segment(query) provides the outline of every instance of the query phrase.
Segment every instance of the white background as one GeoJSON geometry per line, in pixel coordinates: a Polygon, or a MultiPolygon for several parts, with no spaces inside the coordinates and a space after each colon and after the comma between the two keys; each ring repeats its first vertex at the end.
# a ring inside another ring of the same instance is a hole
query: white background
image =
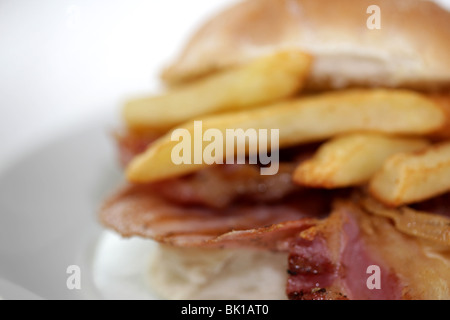
{"type": "MultiPolygon", "coordinates": [[[[33,149],[50,137],[60,135],[81,121],[94,118],[106,112],[119,112],[122,102],[130,95],[151,90],[156,92],[158,88],[157,76],[163,66],[171,61],[194,29],[213,13],[235,1],[228,0],[66,0],[0,0],[0,170],[29,149],[33,149]]],[[[449,7],[450,0],[439,0],[449,7]]]]}
{"type": "Polygon", "coordinates": [[[122,102],[130,95],[151,90],[156,92],[159,84],[157,76],[163,67],[173,59],[192,32],[211,14],[232,1],[228,0],[120,0],[0,0],[0,170],[28,149],[35,147],[50,137],[62,134],[81,121],[85,121],[105,112],[119,112],[122,102]]]}

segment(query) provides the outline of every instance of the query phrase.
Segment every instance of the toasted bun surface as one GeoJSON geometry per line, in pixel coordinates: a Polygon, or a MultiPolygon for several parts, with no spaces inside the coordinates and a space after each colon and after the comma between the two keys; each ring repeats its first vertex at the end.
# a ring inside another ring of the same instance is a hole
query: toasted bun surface
{"type": "Polygon", "coordinates": [[[188,43],[178,60],[163,72],[162,78],[170,85],[194,79],[226,67],[244,63],[253,58],[288,48],[300,49],[312,54],[315,60],[308,84],[315,89],[339,88],[353,85],[364,86],[406,87],[423,89],[448,88],[450,83],[450,12],[429,1],[415,0],[345,0],[341,1],[325,0],[247,0],[219,14],[201,27],[188,43]],[[374,12],[367,12],[370,5],[377,5],[380,9],[380,29],[369,29],[366,22],[374,12]]]}

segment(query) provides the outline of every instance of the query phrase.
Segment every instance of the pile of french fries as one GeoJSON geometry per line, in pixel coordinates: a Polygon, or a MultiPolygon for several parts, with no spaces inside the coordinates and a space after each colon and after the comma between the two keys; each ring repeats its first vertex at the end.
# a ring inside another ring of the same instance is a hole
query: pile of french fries
{"type": "Polygon", "coordinates": [[[295,51],[286,51],[256,59],[246,64],[218,72],[194,82],[172,88],[162,95],[131,100],[124,108],[124,118],[129,129],[138,131],[157,130],[164,134],[144,152],[135,157],[125,170],[129,182],[146,183],[187,174],[204,168],[207,164],[174,164],[171,160],[171,151],[175,143],[170,138],[174,129],[183,128],[192,132],[194,120],[203,120],[203,129],[214,128],[223,132],[227,129],[279,129],[279,144],[280,148],[315,142],[323,142],[312,158],[299,164],[292,177],[294,182],[304,186],[329,189],[362,186],[379,203],[387,207],[400,207],[439,195],[450,190],[450,140],[445,140],[449,130],[449,112],[439,100],[428,94],[406,89],[348,89],[311,93],[301,93],[306,82],[313,60],[308,54],[295,51]]]}

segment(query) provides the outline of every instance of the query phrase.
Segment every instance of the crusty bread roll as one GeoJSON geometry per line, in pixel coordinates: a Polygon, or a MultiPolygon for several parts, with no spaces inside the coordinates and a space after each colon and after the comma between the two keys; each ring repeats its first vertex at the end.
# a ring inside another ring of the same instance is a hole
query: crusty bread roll
{"type": "Polygon", "coordinates": [[[190,40],[177,61],[165,70],[162,77],[168,84],[174,84],[190,80],[229,66],[244,63],[252,58],[286,48],[297,48],[310,53],[316,58],[308,82],[309,86],[315,89],[339,88],[349,86],[368,86],[405,87],[425,89],[449,87],[450,81],[450,12],[429,1],[410,0],[248,0],[238,4],[214,17],[200,28],[190,40]],[[381,12],[381,29],[369,29],[366,23],[371,14],[366,12],[369,5],[378,5],[381,12]]]}
{"type": "Polygon", "coordinates": [[[238,249],[182,248],[159,244],[152,256],[150,266],[150,275],[149,279],[151,287],[161,298],[168,299],[195,300],[265,300],[270,299],[283,300],[287,299],[286,293],[287,271],[287,253],[243,248],[238,249]]]}

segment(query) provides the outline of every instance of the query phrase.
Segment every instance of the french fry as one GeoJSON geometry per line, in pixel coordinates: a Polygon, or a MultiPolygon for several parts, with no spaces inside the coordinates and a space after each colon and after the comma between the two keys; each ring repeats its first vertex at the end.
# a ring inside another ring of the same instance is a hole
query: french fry
{"type": "Polygon", "coordinates": [[[450,92],[448,93],[440,93],[432,94],[428,95],[429,98],[438,105],[439,105],[442,110],[446,115],[446,120],[447,118],[446,124],[439,130],[434,133],[433,132],[432,138],[435,138],[440,140],[445,139],[449,139],[450,137],[450,92]]]}
{"type": "Polygon", "coordinates": [[[427,140],[416,138],[401,138],[373,133],[356,133],[337,137],[323,144],[312,158],[301,163],[294,172],[293,177],[294,182],[305,186],[327,188],[335,188],[353,186],[363,184],[368,181],[375,172],[381,168],[386,158],[398,152],[418,150],[428,145],[427,140]]]}
{"type": "Polygon", "coordinates": [[[202,80],[181,87],[175,88],[160,96],[139,98],[128,102],[124,109],[124,117],[127,124],[131,129],[144,130],[150,128],[167,129],[198,116],[226,111],[244,109],[258,105],[268,103],[291,96],[300,90],[308,73],[312,60],[311,56],[301,52],[293,51],[286,51],[258,59],[251,63],[212,75],[202,80]]]}
{"type": "Polygon", "coordinates": [[[380,170],[372,177],[369,187],[370,193],[377,199],[386,205],[391,206],[397,206],[417,202],[442,194],[450,190],[450,142],[447,142],[431,146],[420,152],[402,153],[395,154],[388,159],[380,170]]]}
{"type": "MultiPolygon", "coordinates": [[[[257,130],[266,129],[279,129],[279,147],[285,147],[310,142],[324,140],[339,134],[361,131],[373,131],[394,134],[423,135],[435,131],[445,123],[445,116],[441,109],[422,95],[413,92],[400,90],[370,89],[348,90],[311,96],[281,103],[266,107],[232,113],[213,116],[203,119],[202,124],[203,131],[214,129],[222,135],[222,142],[225,147],[225,138],[227,129],[257,130]]],[[[135,182],[148,182],[185,174],[198,170],[208,164],[174,164],[171,158],[172,149],[180,142],[172,141],[172,132],[168,133],[152,144],[148,150],[134,159],[127,168],[126,173],[128,180],[135,182]]],[[[194,150],[193,141],[203,139],[199,135],[195,136],[194,123],[189,121],[178,129],[184,129],[193,138],[190,145],[194,150]]],[[[224,150],[224,157],[235,150],[224,150]]],[[[204,142],[199,152],[205,151],[206,146],[204,142]]]]}

